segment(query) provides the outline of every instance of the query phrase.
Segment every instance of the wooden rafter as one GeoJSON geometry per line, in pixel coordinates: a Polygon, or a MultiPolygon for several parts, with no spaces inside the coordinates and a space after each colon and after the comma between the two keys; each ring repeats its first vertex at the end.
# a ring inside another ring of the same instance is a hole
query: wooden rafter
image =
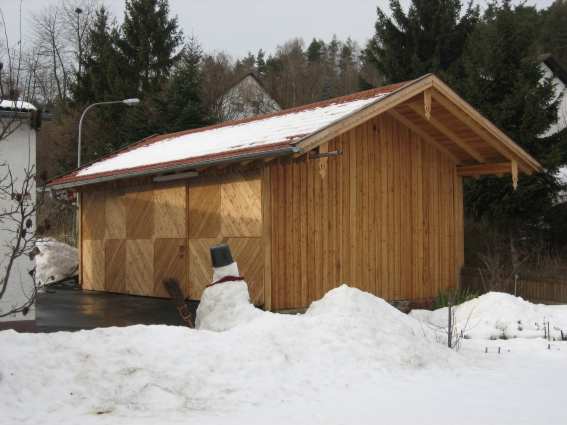
{"type": "Polygon", "coordinates": [[[446,110],[469,128],[480,138],[506,158],[510,158],[512,153],[523,160],[517,164],[521,170],[529,174],[542,167],[539,163],[532,158],[522,149],[513,142],[503,133],[467,103],[451,91],[441,80],[434,78],[434,88],[432,91],[432,98],[446,110]]]}
{"type": "Polygon", "coordinates": [[[423,109],[424,115],[427,120],[431,120],[432,102],[431,89],[426,89],[423,94],[423,109]]]}
{"type": "MultiPolygon", "coordinates": [[[[483,175],[492,175],[513,173],[513,167],[512,162],[503,162],[499,163],[482,164],[474,165],[463,165],[457,167],[457,172],[459,176],[466,177],[475,177],[483,175]]],[[[517,168],[517,162],[516,165],[517,168]]]]}
{"type": "Polygon", "coordinates": [[[405,126],[421,137],[436,148],[444,153],[457,163],[462,162],[457,157],[444,146],[438,142],[430,135],[421,128],[401,114],[393,109],[386,112],[405,126]]]}
{"type": "Polygon", "coordinates": [[[462,149],[469,155],[477,161],[482,163],[486,162],[485,158],[475,149],[471,146],[453,131],[444,124],[431,115],[428,119],[426,113],[422,107],[414,103],[411,103],[407,105],[419,115],[424,118],[439,131],[462,149]]]}
{"type": "Polygon", "coordinates": [[[304,152],[295,154],[294,158],[303,155],[310,150],[331,139],[341,134],[394,107],[421,93],[426,89],[431,88],[433,83],[431,76],[427,75],[395,91],[381,99],[346,118],[338,122],[332,124],[316,133],[313,134],[300,141],[297,146],[301,148],[304,152]]]}

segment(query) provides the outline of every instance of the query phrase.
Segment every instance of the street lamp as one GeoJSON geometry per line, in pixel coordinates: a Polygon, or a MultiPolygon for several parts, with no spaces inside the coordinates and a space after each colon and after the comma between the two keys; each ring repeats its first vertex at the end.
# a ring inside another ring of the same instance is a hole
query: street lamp
{"type": "Polygon", "coordinates": [[[78,132],[78,150],[77,167],[79,168],[81,165],[81,156],[82,138],[81,140],[82,132],[82,126],[83,120],[87,112],[92,108],[96,106],[104,105],[117,104],[123,104],[129,106],[135,106],[140,103],[140,99],[136,98],[130,98],[128,99],[93,103],[85,108],[80,118],[78,132]]]}

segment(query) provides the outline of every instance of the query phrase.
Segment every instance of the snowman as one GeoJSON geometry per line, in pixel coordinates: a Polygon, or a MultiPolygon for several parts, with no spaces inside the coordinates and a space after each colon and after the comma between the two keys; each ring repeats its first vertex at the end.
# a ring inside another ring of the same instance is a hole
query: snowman
{"type": "Polygon", "coordinates": [[[229,246],[225,244],[219,244],[210,248],[211,257],[213,268],[213,280],[204,290],[197,311],[195,324],[197,329],[222,332],[251,321],[264,313],[251,303],[247,284],[242,276],[240,276],[237,264],[232,257],[229,246]]]}

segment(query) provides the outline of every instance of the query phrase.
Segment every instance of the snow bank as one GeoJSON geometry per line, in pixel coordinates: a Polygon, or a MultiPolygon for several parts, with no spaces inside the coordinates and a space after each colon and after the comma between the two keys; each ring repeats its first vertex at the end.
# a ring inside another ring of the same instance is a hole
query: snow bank
{"type": "Polygon", "coordinates": [[[78,271],[78,250],[71,246],[53,239],[43,239],[36,242],[36,246],[39,251],[34,258],[36,269],[36,278],[38,283],[42,286],[58,281],[62,279],[76,275],[78,271]]]}
{"type": "MultiPolygon", "coordinates": [[[[551,337],[560,338],[560,330],[567,334],[567,306],[554,306],[531,303],[520,298],[506,293],[490,292],[460,305],[455,308],[455,315],[458,332],[462,330],[465,337],[476,339],[540,338],[544,337],[544,329],[549,321],[551,337]]],[[[448,308],[442,308],[434,311],[420,310],[411,311],[410,315],[437,328],[447,328],[448,308]]]]}
{"type": "MultiPolygon", "coordinates": [[[[329,291],[323,299],[313,304],[305,315],[291,315],[257,312],[253,320],[243,321],[252,313],[248,310],[231,307],[241,323],[224,332],[188,329],[183,327],[143,326],[98,329],[73,333],[62,332],[50,334],[18,334],[12,331],[0,332],[0,397],[5,423],[45,421],[46,412],[52,418],[68,417],[83,422],[89,418],[114,418],[118,424],[121,418],[164,417],[176,411],[190,416],[196,412],[225,412],[238,408],[270,405],[275,409],[293,402],[316,402],[326,390],[348,391],[363,384],[381,389],[394,371],[413,371],[436,370],[462,364],[460,356],[432,340],[432,333],[422,327],[418,321],[398,311],[379,298],[346,286],[329,291]]],[[[221,302],[229,293],[238,298],[241,308],[246,297],[242,281],[211,286],[206,291],[221,302]],[[219,297],[214,296],[220,287],[226,293],[219,297]]],[[[201,322],[202,328],[215,326],[201,322]]]]}

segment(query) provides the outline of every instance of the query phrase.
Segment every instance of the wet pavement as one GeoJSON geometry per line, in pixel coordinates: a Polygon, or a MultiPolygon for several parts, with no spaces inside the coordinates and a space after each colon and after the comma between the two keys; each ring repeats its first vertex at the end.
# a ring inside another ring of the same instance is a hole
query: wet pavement
{"type": "MultiPolygon", "coordinates": [[[[72,331],[99,327],[124,326],[139,324],[149,324],[184,325],[172,301],[164,299],[89,291],[67,288],[54,288],[38,296],[36,307],[36,319],[35,328],[36,332],[72,331]]],[[[194,318],[197,302],[193,302],[190,308],[194,318]]]]}

